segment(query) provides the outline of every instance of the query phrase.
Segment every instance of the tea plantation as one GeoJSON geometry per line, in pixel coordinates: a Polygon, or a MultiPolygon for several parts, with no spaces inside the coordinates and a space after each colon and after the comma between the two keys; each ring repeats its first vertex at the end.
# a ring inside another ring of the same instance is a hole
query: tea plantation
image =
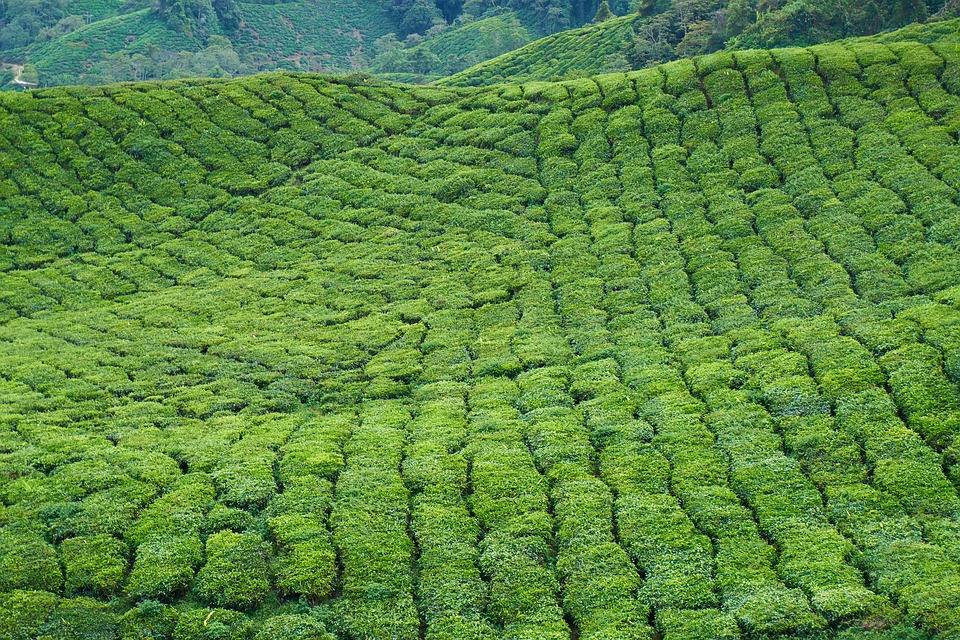
{"type": "Polygon", "coordinates": [[[727,52],[639,71],[554,83],[505,84],[485,88],[415,87],[363,79],[273,73],[249,78],[48,89],[0,96],[0,638],[7,640],[759,640],[763,639],[912,640],[960,637],[960,49],[955,21],[896,40],[864,39],[804,48],[727,52]]]}
{"type": "Polygon", "coordinates": [[[511,81],[520,82],[535,80],[560,80],[571,74],[590,75],[611,70],[605,68],[614,56],[620,56],[628,64],[623,54],[628,50],[636,36],[635,29],[645,21],[636,13],[543,37],[525,46],[482,62],[440,80],[438,84],[466,86],[486,85],[511,81]]]}
{"type": "MultiPolygon", "coordinates": [[[[638,15],[626,15],[576,29],[564,31],[544,37],[525,46],[489,59],[438,80],[439,84],[455,86],[476,86],[510,82],[549,81],[562,80],[607,72],[644,68],[649,65],[649,60],[637,57],[636,45],[639,37],[649,37],[653,22],[650,18],[638,15]]],[[[955,19],[925,24],[916,24],[876,36],[874,42],[887,43],[905,40],[925,42],[940,41],[960,42],[960,30],[955,19]]],[[[733,50],[739,47],[735,38],[726,48],[733,50]]]]}

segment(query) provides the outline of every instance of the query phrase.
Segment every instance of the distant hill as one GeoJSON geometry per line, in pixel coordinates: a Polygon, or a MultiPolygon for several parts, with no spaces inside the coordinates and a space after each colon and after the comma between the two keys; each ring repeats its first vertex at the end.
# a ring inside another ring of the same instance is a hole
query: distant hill
{"type": "Polygon", "coordinates": [[[588,26],[547,36],[518,49],[486,61],[440,80],[439,84],[467,86],[490,84],[502,82],[522,82],[532,80],[554,80],[629,69],[631,66],[626,56],[636,37],[635,26],[646,19],[636,14],[631,14],[588,26]]]}
{"type": "MultiPolygon", "coordinates": [[[[0,59],[17,59],[35,67],[43,84],[81,83],[204,75],[227,75],[276,68],[341,71],[360,68],[374,40],[397,28],[381,2],[369,0],[341,0],[319,6],[313,1],[294,1],[271,4],[239,2],[234,6],[242,19],[233,29],[228,29],[218,17],[209,16],[205,33],[176,27],[150,7],[126,13],[113,13],[106,7],[92,14],[88,23],[64,34],[8,52],[0,52],[0,59]]],[[[76,7],[70,10],[84,11],[86,7],[76,7]]]]}
{"type": "Polygon", "coordinates": [[[634,13],[543,37],[520,48],[488,60],[439,80],[439,84],[454,86],[469,86],[537,80],[563,80],[606,72],[638,69],[688,55],[723,49],[734,50],[752,47],[807,45],[898,26],[906,29],[888,37],[908,40],[918,34],[935,38],[952,30],[952,24],[929,28],[901,27],[905,21],[929,19],[934,23],[955,13],[951,6],[944,9],[941,2],[930,2],[927,7],[914,3],[915,12],[902,15],[862,12],[850,24],[840,24],[833,14],[803,13],[808,4],[793,2],[733,25],[729,23],[735,2],[703,2],[698,10],[682,17],[678,10],[684,3],[680,1],[653,4],[645,13],[634,13]],[[811,28],[805,30],[794,27],[797,20],[811,28]]]}
{"type": "MultiPolygon", "coordinates": [[[[0,3],[0,64],[25,66],[41,85],[49,85],[204,76],[234,76],[272,69],[312,71],[375,71],[421,81],[452,73],[518,47],[536,38],[590,21],[597,9],[597,0],[513,0],[493,2],[488,0],[323,0],[256,1],[234,0],[6,0],[0,3]]],[[[619,0],[614,4],[628,12],[628,0],[619,0]]],[[[0,77],[0,84],[12,81],[9,75],[0,77]]]]}
{"type": "Polygon", "coordinates": [[[334,72],[363,72],[411,83],[435,82],[453,74],[448,84],[498,83],[509,79],[571,78],[586,74],[641,68],[669,60],[730,48],[794,46],[881,32],[958,10],[956,0],[783,0],[604,0],[470,0],[258,0],[5,0],[0,3],[0,87],[22,88],[10,70],[23,66],[22,77],[43,86],[66,84],[208,76],[227,77],[277,69],[334,72]],[[544,37],[519,53],[516,49],[544,37]]]}

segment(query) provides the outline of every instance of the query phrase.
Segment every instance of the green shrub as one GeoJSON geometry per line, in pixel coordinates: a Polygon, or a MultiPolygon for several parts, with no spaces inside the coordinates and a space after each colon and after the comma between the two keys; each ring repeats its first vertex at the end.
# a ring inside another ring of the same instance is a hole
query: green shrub
{"type": "Polygon", "coordinates": [[[85,597],[63,599],[42,630],[40,637],[64,638],[68,640],[84,640],[90,638],[98,640],[114,640],[120,637],[120,629],[119,618],[110,605],[85,597]]]}
{"type": "Polygon", "coordinates": [[[6,529],[0,531],[0,586],[5,591],[20,589],[59,592],[63,581],[61,570],[54,547],[48,543],[39,535],[27,532],[19,532],[6,529]]]}
{"type": "Polygon", "coordinates": [[[155,601],[148,600],[140,603],[134,608],[129,609],[121,618],[121,640],[159,640],[166,639],[171,637],[179,617],[178,611],[172,607],[155,601]]]}
{"type": "Polygon", "coordinates": [[[202,558],[202,545],[197,535],[184,535],[180,536],[160,536],[146,540],[137,547],[135,561],[126,586],[126,592],[135,599],[170,599],[178,596],[189,587],[193,579],[194,573],[202,558]]]}
{"type": "Polygon", "coordinates": [[[217,608],[210,609],[195,609],[181,614],[173,632],[172,640],[249,640],[253,630],[253,624],[245,615],[240,612],[217,608]]]}
{"type": "Polygon", "coordinates": [[[658,613],[656,619],[657,625],[663,635],[664,640],[691,640],[703,638],[713,638],[717,640],[726,640],[740,637],[739,631],[733,617],[716,609],[685,610],[675,609],[664,609],[658,613]]]}
{"type": "Polygon", "coordinates": [[[0,635],[11,640],[27,640],[39,637],[47,621],[58,606],[59,598],[54,594],[43,591],[32,591],[12,590],[0,595],[0,635]]]}
{"type": "Polygon", "coordinates": [[[334,551],[330,543],[329,534],[320,519],[315,516],[296,514],[290,514],[272,518],[269,524],[272,535],[280,550],[274,562],[273,568],[277,588],[286,593],[303,595],[313,600],[323,599],[331,593],[336,572],[334,551]]]}
{"type": "Polygon", "coordinates": [[[126,574],[128,550],[126,544],[108,535],[96,535],[98,536],[71,538],[61,544],[60,550],[65,572],[65,590],[69,593],[89,592],[101,595],[110,595],[120,587],[126,574]]]}
{"type": "Polygon", "coordinates": [[[197,574],[195,589],[199,597],[210,604],[243,608],[252,608],[257,606],[270,591],[265,544],[258,535],[251,533],[237,533],[224,531],[211,535],[206,542],[206,562],[197,574]]]}
{"type": "Polygon", "coordinates": [[[253,640],[333,640],[333,636],[327,632],[323,624],[315,619],[306,615],[298,615],[292,614],[271,617],[262,625],[253,640]]]}

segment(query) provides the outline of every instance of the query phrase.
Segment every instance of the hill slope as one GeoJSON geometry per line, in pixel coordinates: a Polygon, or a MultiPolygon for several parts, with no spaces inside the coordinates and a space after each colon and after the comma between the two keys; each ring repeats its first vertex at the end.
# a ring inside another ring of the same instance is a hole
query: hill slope
{"type": "Polygon", "coordinates": [[[209,24],[210,32],[206,37],[176,28],[150,8],[104,16],[68,33],[2,55],[26,61],[36,68],[45,85],[89,83],[149,78],[207,75],[230,75],[259,68],[273,68],[342,70],[360,66],[365,51],[369,52],[374,40],[397,28],[382,5],[370,0],[344,0],[319,8],[315,3],[295,1],[273,3],[239,2],[235,5],[243,20],[235,31],[226,31],[215,19],[209,24]],[[232,60],[216,60],[217,55],[228,56],[232,60]],[[209,36],[219,36],[212,47],[209,36]]]}
{"type": "Polygon", "coordinates": [[[613,56],[627,65],[626,55],[636,36],[635,27],[645,19],[637,14],[633,14],[544,37],[520,48],[490,59],[440,80],[439,84],[455,86],[475,86],[509,82],[524,82],[534,80],[558,80],[572,74],[593,75],[607,71],[613,56]]]}
{"type": "MultiPolygon", "coordinates": [[[[649,60],[638,58],[635,50],[638,35],[651,25],[651,18],[634,14],[546,36],[517,49],[492,58],[439,80],[437,84],[453,86],[482,86],[507,82],[554,81],[614,71],[622,71],[648,66],[649,60]]],[[[874,36],[878,42],[886,43],[907,40],[916,40],[925,42],[944,41],[956,42],[960,37],[960,19],[951,19],[912,25],[874,36]]],[[[730,43],[730,50],[740,48],[735,40],[730,43]]]]}
{"type": "MultiPolygon", "coordinates": [[[[307,0],[10,0],[0,5],[0,67],[26,66],[28,75],[44,86],[63,84],[100,84],[113,81],[242,75],[264,70],[339,71],[375,70],[421,80],[447,74],[508,51],[537,37],[586,23],[597,9],[597,0],[422,0],[340,0],[320,3],[307,0]]],[[[0,87],[16,88],[6,75],[0,75],[0,87]]],[[[626,12],[628,0],[619,0],[618,7],[626,12]]]]}
{"type": "Polygon", "coordinates": [[[275,73],[246,79],[45,90],[0,98],[0,636],[13,638],[330,639],[593,638],[680,639],[786,637],[903,639],[960,636],[960,172],[960,52],[955,45],[861,41],[799,49],[726,53],[637,72],[552,84],[449,90],[275,73]]]}

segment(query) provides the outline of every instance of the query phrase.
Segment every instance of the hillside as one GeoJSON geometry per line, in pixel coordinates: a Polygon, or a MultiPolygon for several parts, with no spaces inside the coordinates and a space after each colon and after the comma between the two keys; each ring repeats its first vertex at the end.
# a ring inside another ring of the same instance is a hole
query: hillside
{"type": "Polygon", "coordinates": [[[589,76],[611,71],[622,71],[627,69],[610,68],[620,65],[626,67],[631,66],[626,56],[636,37],[635,27],[645,20],[638,14],[632,14],[543,37],[522,47],[495,57],[439,80],[439,84],[454,86],[475,86],[511,82],[526,82],[534,80],[560,80],[572,76],[589,76]]]}
{"type": "MultiPolygon", "coordinates": [[[[453,86],[479,86],[510,82],[551,81],[570,79],[614,71],[625,71],[647,67],[652,61],[637,54],[637,47],[649,34],[654,25],[651,18],[634,13],[583,27],[546,36],[517,49],[492,58],[438,80],[439,84],[453,86]]],[[[960,39],[957,19],[934,20],[927,24],[915,24],[876,36],[880,42],[893,42],[905,40],[936,41],[946,38],[955,42],[960,39]]],[[[745,35],[731,41],[727,48],[731,50],[743,49],[742,42],[749,42],[749,38],[745,35]]],[[[665,57],[673,57],[674,49],[669,47],[665,57]]],[[[789,41],[790,37],[782,35],[781,39],[789,41]]],[[[818,40],[808,35],[806,39],[818,40]]]]}
{"type": "Polygon", "coordinates": [[[473,21],[461,26],[445,30],[435,36],[409,46],[404,46],[398,41],[388,44],[381,40],[380,53],[371,61],[371,69],[378,77],[413,83],[425,83],[459,71],[513,50],[535,38],[514,13],[505,13],[473,21]]]}
{"type": "Polygon", "coordinates": [[[323,640],[658,640],[750,639],[925,640],[960,637],[960,47],[919,27],[912,41],[859,40],[807,48],[729,52],[596,78],[472,89],[398,85],[361,78],[272,73],[248,78],[47,89],[0,96],[0,635],[10,639],[323,640]]]}
{"type": "Polygon", "coordinates": [[[233,77],[271,70],[371,73],[385,79],[424,84],[455,74],[448,83],[471,85],[523,80],[565,80],[599,73],[644,68],[667,61],[728,49],[804,46],[845,38],[883,33],[906,25],[960,16],[958,0],[608,0],[426,0],[338,0],[330,3],[307,0],[6,0],[0,4],[0,89],[199,77],[233,77]]]}
{"type": "MultiPolygon", "coordinates": [[[[7,0],[0,4],[0,70],[24,66],[31,81],[43,86],[194,77],[227,77],[278,69],[306,71],[375,71],[419,81],[452,73],[520,46],[538,37],[587,23],[594,16],[598,0],[342,0],[321,3],[310,0],[33,0],[7,0]]],[[[0,74],[0,88],[18,89],[12,75],[0,74]]],[[[614,0],[620,11],[630,11],[629,0],[614,0]]]]}
{"type": "Polygon", "coordinates": [[[342,0],[319,9],[314,2],[295,0],[275,3],[237,2],[236,9],[243,21],[234,29],[228,29],[213,15],[205,19],[206,32],[182,29],[164,19],[151,7],[125,13],[122,8],[49,40],[38,41],[20,49],[0,53],[4,59],[17,59],[33,65],[44,85],[71,84],[201,75],[228,76],[268,68],[324,70],[347,70],[361,66],[363,53],[370,49],[374,40],[397,28],[386,11],[377,0],[342,0]]]}

